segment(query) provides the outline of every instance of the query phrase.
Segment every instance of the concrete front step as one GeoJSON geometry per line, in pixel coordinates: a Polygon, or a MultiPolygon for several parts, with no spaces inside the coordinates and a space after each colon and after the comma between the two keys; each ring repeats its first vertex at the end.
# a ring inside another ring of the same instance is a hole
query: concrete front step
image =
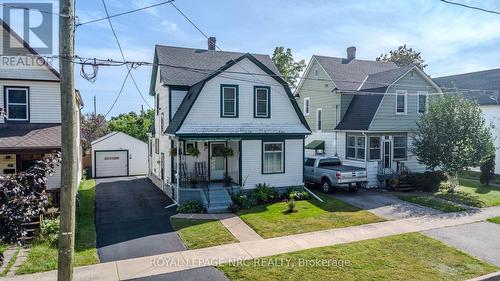
{"type": "Polygon", "coordinates": [[[207,212],[210,213],[227,213],[228,211],[228,206],[224,206],[226,207],[211,207],[207,209],[207,212]]]}

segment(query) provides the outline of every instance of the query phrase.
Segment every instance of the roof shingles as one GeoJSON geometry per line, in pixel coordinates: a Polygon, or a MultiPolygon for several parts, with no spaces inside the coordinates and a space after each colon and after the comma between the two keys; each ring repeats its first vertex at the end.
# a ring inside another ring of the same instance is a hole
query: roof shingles
{"type": "Polygon", "coordinates": [[[61,124],[7,124],[6,127],[0,128],[0,149],[6,150],[11,149],[15,150],[22,149],[59,149],[61,146],[61,124]]]}

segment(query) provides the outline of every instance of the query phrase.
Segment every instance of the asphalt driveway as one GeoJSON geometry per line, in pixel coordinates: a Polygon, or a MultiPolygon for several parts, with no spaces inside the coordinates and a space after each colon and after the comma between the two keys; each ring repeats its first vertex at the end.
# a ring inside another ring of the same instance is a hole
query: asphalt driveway
{"type": "Polygon", "coordinates": [[[362,189],[355,193],[336,190],[331,195],[336,198],[359,208],[364,209],[378,216],[388,219],[401,219],[413,217],[418,217],[441,213],[434,209],[417,205],[401,200],[395,196],[387,192],[370,191],[368,190],[362,189]]]}
{"type": "Polygon", "coordinates": [[[444,243],[459,249],[478,258],[491,263],[500,267],[500,225],[498,224],[487,222],[477,222],[475,223],[467,224],[424,231],[423,233],[444,243]]]}
{"type": "Polygon", "coordinates": [[[164,209],[173,202],[145,177],[123,177],[121,178],[98,179],[96,187],[96,225],[98,254],[101,262],[106,262],[140,257],[178,251],[186,249],[179,237],[173,229],[168,218],[175,213],[175,208],[164,209]]]}

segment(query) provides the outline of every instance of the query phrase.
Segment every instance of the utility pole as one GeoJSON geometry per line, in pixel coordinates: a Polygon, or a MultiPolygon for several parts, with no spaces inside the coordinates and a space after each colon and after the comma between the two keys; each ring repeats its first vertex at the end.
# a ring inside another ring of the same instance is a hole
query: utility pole
{"type": "Polygon", "coordinates": [[[58,281],[71,281],[73,277],[75,226],[75,210],[77,183],[77,161],[78,157],[77,152],[77,135],[78,107],[76,99],[73,61],[74,55],[74,21],[73,0],[60,0],[60,14],[62,15],[59,19],[59,42],[60,64],[60,81],[61,103],[62,131],[61,147],[62,159],[61,179],[60,204],[60,209],[61,213],[60,218],[59,244],[58,263],[58,281]]]}
{"type": "Polygon", "coordinates": [[[93,101],[93,108],[94,116],[96,116],[96,97],[94,94],[93,101]]]}

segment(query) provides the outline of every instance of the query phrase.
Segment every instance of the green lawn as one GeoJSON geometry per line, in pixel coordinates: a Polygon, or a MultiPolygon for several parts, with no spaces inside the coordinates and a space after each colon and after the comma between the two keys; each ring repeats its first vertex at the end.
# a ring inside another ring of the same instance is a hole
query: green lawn
{"type": "Polygon", "coordinates": [[[443,200],[441,200],[432,196],[404,195],[406,196],[399,196],[399,199],[409,202],[438,210],[444,212],[457,212],[467,210],[467,209],[463,207],[452,202],[448,202],[443,200]]]}
{"type": "MultiPolygon", "coordinates": [[[[99,263],[96,247],[96,237],[94,220],[95,216],[95,180],[86,180],[80,185],[79,190],[80,205],[77,211],[76,225],[75,260],[75,266],[81,266],[99,263]]],[[[52,270],[57,268],[58,251],[57,246],[49,243],[35,243],[31,249],[26,262],[20,267],[16,274],[24,274],[52,270]]]]}
{"type": "Polygon", "coordinates": [[[500,217],[496,217],[488,219],[489,222],[500,224],[500,217]]]}
{"type": "Polygon", "coordinates": [[[196,249],[238,242],[238,240],[223,226],[221,222],[217,220],[189,219],[178,219],[172,218],[171,221],[172,225],[186,245],[188,249],[196,249]]]}
{"type": "Polygon", "coordinates": [[[476,179],[461,177],[459,179],[460,186],[458,188],[458,192],[453,194],[441,191],[434,194],[439,197],[459,203],[475,207],[482,207],[495,206],[500,205],[500,187],[494,186],[490,186],[488,187],[484,186],[476,179]]]}
{"type": "Polygon", "coordinates": [[[419,233],[406,234],[345,244],[307,250],[258,259],[238,264],[225,264],[218,266],[230,280],[346,280],[420,280],[424,281],[445,280],[464,280],[497,271],[499,268],[476,259],[460,251],[419,233]],[[314,263],[317,261],[324,263],[322,264],[314,263]]]}
{"type": "Polygon", "coordinates": [[[259,234],[264,238],[268,238],[314,231],[358,225],[382,221],[384,220],[367,211],[362,210],[330,196],[324,195],[319,195],[325,202],[321,202],[315,199],[296,201],[296,212],[292,213],[287,213],[287,204],[283,202],[261,205],[239,211],[237,215],[259,234]]]}

